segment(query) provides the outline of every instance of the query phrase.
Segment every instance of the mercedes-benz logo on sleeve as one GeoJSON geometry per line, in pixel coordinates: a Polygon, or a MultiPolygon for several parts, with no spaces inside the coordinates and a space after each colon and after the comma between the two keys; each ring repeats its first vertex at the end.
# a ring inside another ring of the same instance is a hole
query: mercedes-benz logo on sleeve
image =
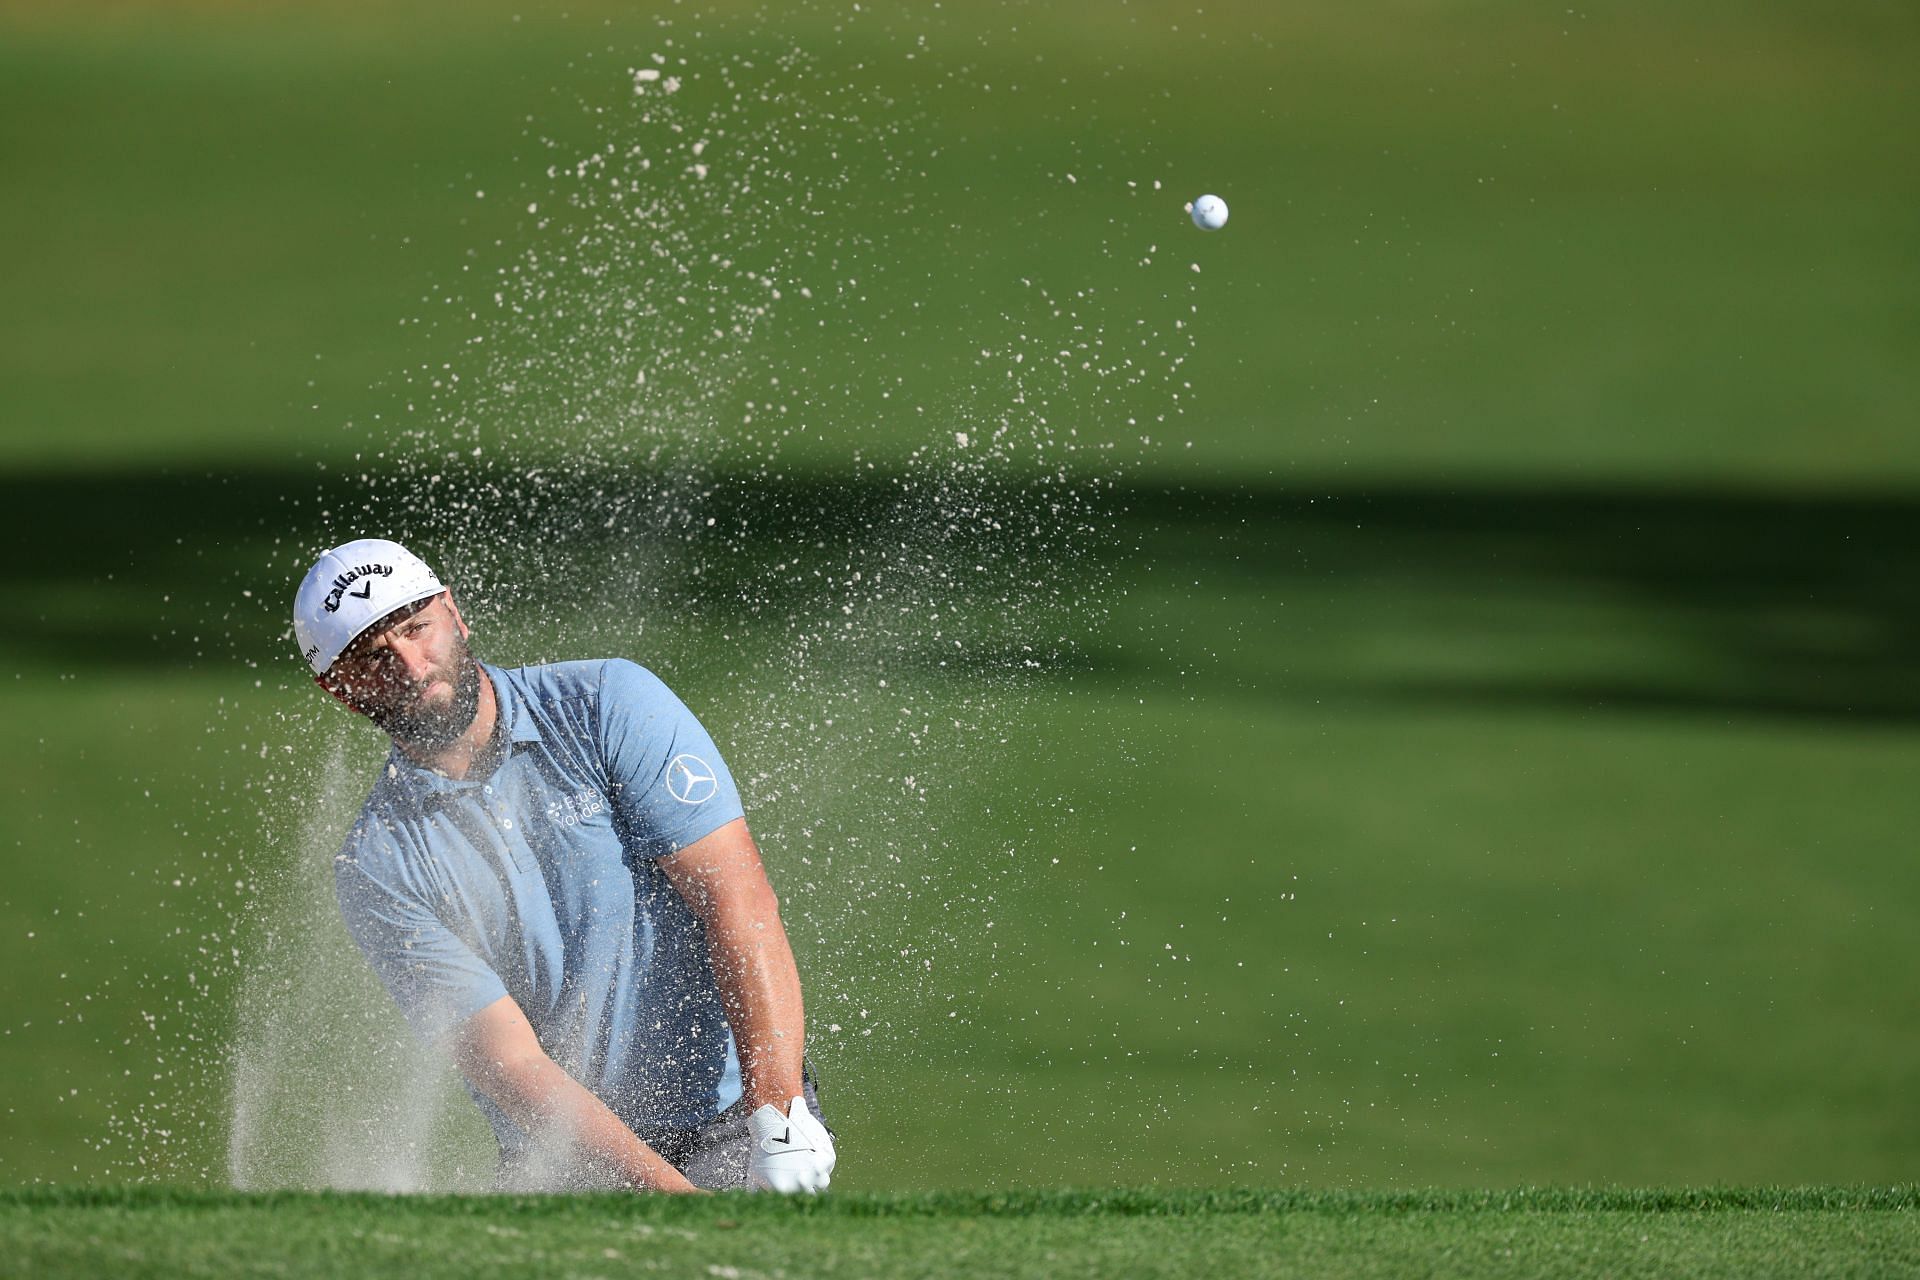
{"type": "Polygon", "coordinates": [[[672,759],[667,767],[666,781],[669,792],[679,802],[695,805],[703,803],[717,793],[718,783],[715,770],[697,755],[681,754],[672,759]]]}

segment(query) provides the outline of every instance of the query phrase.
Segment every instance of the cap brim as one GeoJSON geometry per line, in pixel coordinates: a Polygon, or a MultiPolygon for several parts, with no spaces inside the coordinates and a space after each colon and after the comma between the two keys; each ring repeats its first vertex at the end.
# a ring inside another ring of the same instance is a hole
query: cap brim
{"type": "Polygon", "coordinates": [[[332,654],[326,655],[323,665],[315,665],[316,674],[326,675],[342,654],[363,636],[378,627],[387,618],[424,600],[430,599],[444,593],[447,589],[443,583],[422,590],[388,609],[348,637],[332,654]]]}

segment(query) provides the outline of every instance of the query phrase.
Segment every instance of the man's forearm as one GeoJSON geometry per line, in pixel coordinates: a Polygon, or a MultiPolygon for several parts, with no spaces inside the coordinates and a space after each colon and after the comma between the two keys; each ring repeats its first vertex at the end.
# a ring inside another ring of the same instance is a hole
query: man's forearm
{"type": "Polygon", "coordinates": [[[689,1193],[697,1190],[680,1172],[634,1134],[597,1096],[573,1079],[560,1066],[544,1055],[490,1063],[462,1062],[463,1070],[512,1120],[533,1135],[537,1142],[558,1138],[585,1163],[608,1170],[628,1186],[639,1189],[689,1193]]]}
{"type": "Polygon", "coordinates": [[[709,959],[740,1057],[744,1096],[753,1107],[770,1104],[783,1110],[801,1091],[805,1043],[804,1012],[797,970],[775,896],[744,819],[737,819],[657,864],[702,921],[707,937],[709,959]]]}
{"type": "Polygon", "coordinates": [[[782,1108],[802,1091],[805,1032],[803,1000],[796,964],[770,892],[764,904],[718,911],[708,922],[710,961],[741,1059],[743,1094],[752,1108],[768,1103],[782,1108]]]}

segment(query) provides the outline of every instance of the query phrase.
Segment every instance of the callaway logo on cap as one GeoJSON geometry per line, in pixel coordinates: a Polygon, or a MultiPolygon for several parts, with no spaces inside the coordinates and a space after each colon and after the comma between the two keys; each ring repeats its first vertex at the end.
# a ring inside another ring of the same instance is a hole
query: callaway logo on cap
{"type": "Polygon", "coordinates": [[[446,588],[425,563],[395,542],[382,539],[360,539],[322,553],[297,590],[293,613],[295,636],[303,656],[315,672],[324,674],[360,633],[396,609],[439,594],[446,588]]]}

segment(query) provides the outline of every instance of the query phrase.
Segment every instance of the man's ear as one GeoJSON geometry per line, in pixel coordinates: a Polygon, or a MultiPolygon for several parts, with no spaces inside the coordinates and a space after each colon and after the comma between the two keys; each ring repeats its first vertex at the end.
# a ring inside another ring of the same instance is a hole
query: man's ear
{"type": "Polygon", "coordinates": [[[470,629],[462,617],[457,604],[454,600],[451,588],[447,588],[445,593],[447,602],[463,640],[469,639],[471,634],[470,629]]]}
{"type": "Polygon", "coordinates": [[[342,705],[351,710],[355,710],[339,687],[324,673],[316,673],[313,678],[316,684],[342,705]]]}

